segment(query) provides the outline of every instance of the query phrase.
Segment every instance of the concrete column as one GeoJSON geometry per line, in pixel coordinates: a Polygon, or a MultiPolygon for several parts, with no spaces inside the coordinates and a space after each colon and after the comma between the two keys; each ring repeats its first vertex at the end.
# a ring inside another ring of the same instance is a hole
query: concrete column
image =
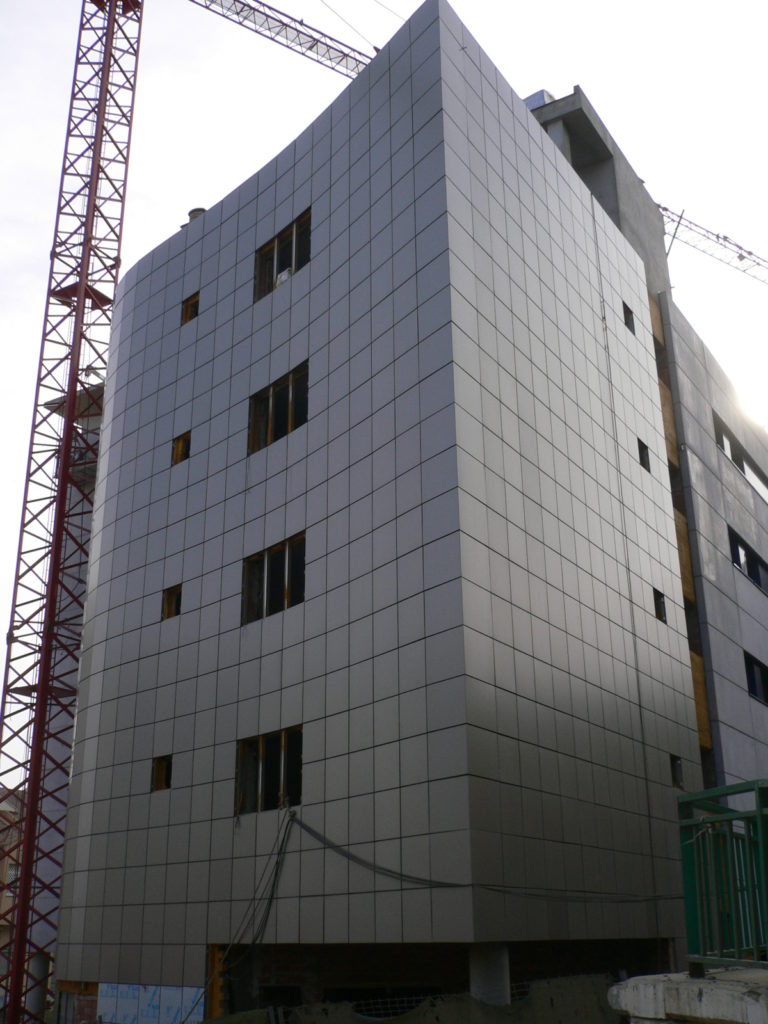
{"type": "Polygon", "coordinates": [[[509,953],[507,945],[502,943],[474,943],[469,946],[470,992],[472,997],[491,1005],[509,1005],[511,992],[510,988],[509,953]]]}

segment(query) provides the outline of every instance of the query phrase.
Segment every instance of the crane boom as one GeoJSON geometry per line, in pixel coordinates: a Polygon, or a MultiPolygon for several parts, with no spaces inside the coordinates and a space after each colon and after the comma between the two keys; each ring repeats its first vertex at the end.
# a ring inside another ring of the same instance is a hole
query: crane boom
{"type": "Polygon", "coordinates": [[[290,49],[350,78],[354,78],[370,61],[372,57],[268,5],[257,0],[190,0],[196,5],[212,11],[290,49]]]}
{"type": "Polygon", "coordinates": [[[659,208],[664,218],[665,228],[671,239],[668,252],[675,239],[702,252],[768,285],[768,260],[743,247],[726,235],[714,232],[675,212],[661,205],[659,208]]]}

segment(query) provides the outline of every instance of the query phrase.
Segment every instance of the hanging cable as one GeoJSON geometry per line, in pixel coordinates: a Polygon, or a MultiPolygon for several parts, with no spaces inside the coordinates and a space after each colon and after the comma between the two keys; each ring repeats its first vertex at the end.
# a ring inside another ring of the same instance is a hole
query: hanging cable
{"type": "Polygon", "coordinates": [[[320,0],[321,3],[349,28],[353,31],[377,52],[380,49],[358,29],[348,21],[325,0],[320,0]]]}

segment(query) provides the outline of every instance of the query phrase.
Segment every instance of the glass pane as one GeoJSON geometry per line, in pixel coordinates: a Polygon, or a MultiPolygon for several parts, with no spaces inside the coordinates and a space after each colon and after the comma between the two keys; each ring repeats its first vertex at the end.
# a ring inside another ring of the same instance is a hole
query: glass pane
{"type": "Polygon", "coordinates": [[[280,732],[263,737],[263,745],[261,803],[261,810],[268,810],[277,808],[280,804],[281,780],[281,737],[280,732]]]}
{"type": "Polygon", "coordinates": [[[296,271],[309,262],[310,255],[311,213],[309,210],[298,219],[296,226],[296,271]]]}
{"type": "Polygon", "coordinates": [[[267,445],[268,441],[269,397],[269,389],[266,388],[250,398],[249,413],[248,454],[254,453],[267,445]]]}
{"type": "Polygon", "coordinates": [[[271,241],[268,245],[263,247],[257,255],[256,280],[256,294],[255,298],[258,300],[273,290],[274,284],[274,243],[271,241]]]}
{"type": "Polygon", "coordinates": [[[290,607],[304,601],[305,581],[305,538],[302,536],[289,541],[289,581],[288,606],[290,607]]]}
{"type": "Polygon", "coordinates": [[[244,561],[243,576],[243,597],[242,620],[243,624],[261,619],[263,613],[264,571],[264,563],[262,555],[258,555],[244,561]]]}
{"type": "Polygon", "coordinates": [[[296,429],[307,422],[308,406],[308,364],[304,362],[293,374],[293,410],[292,429],[296,429]]]}
{"type": "Polygon", "coordinates": [[[277,267],[277,272],[278,276],[283,271],[292,269],[293,257],[293,227],[291,226],[284,231],[278,236],[277,243],[278,248],[277,267]]]}
{"type": "Polygon", "coordinates": [[[272,433],[270,441],[274,442],[286,435],[288,431],[289,413],[289,394],[288,379],[287,377],[276,383],[273,389],[272,410],[272,433]]]}
{"type": "Polygon", "coordinates": [[[285,794],[287,805],[292,806],[301,803],[302,763],[302,731],[294,729],[286,733],[286,765],[285,794]]]}
{"type": "Polygon", "coordinates": [[[268,554],[268,576],[267,585],[268,589],[267,600],[267,615],[274,614],[285,609],[285,581],[284,577],[285,563],[285,547],[282,545],[271,550],[268,554]]]}

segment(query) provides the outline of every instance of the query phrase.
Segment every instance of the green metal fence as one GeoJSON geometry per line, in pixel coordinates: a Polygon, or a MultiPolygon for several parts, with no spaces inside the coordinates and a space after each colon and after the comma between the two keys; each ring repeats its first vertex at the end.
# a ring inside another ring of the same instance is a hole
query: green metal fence
{"type": "Polygon", "coordinates": [[[679,803],[684,894],[690,963],[703,965],[768,965],[767,926],[768,915],[768,781],[762,780],[723,787],[681,797],[679,803]]]}

